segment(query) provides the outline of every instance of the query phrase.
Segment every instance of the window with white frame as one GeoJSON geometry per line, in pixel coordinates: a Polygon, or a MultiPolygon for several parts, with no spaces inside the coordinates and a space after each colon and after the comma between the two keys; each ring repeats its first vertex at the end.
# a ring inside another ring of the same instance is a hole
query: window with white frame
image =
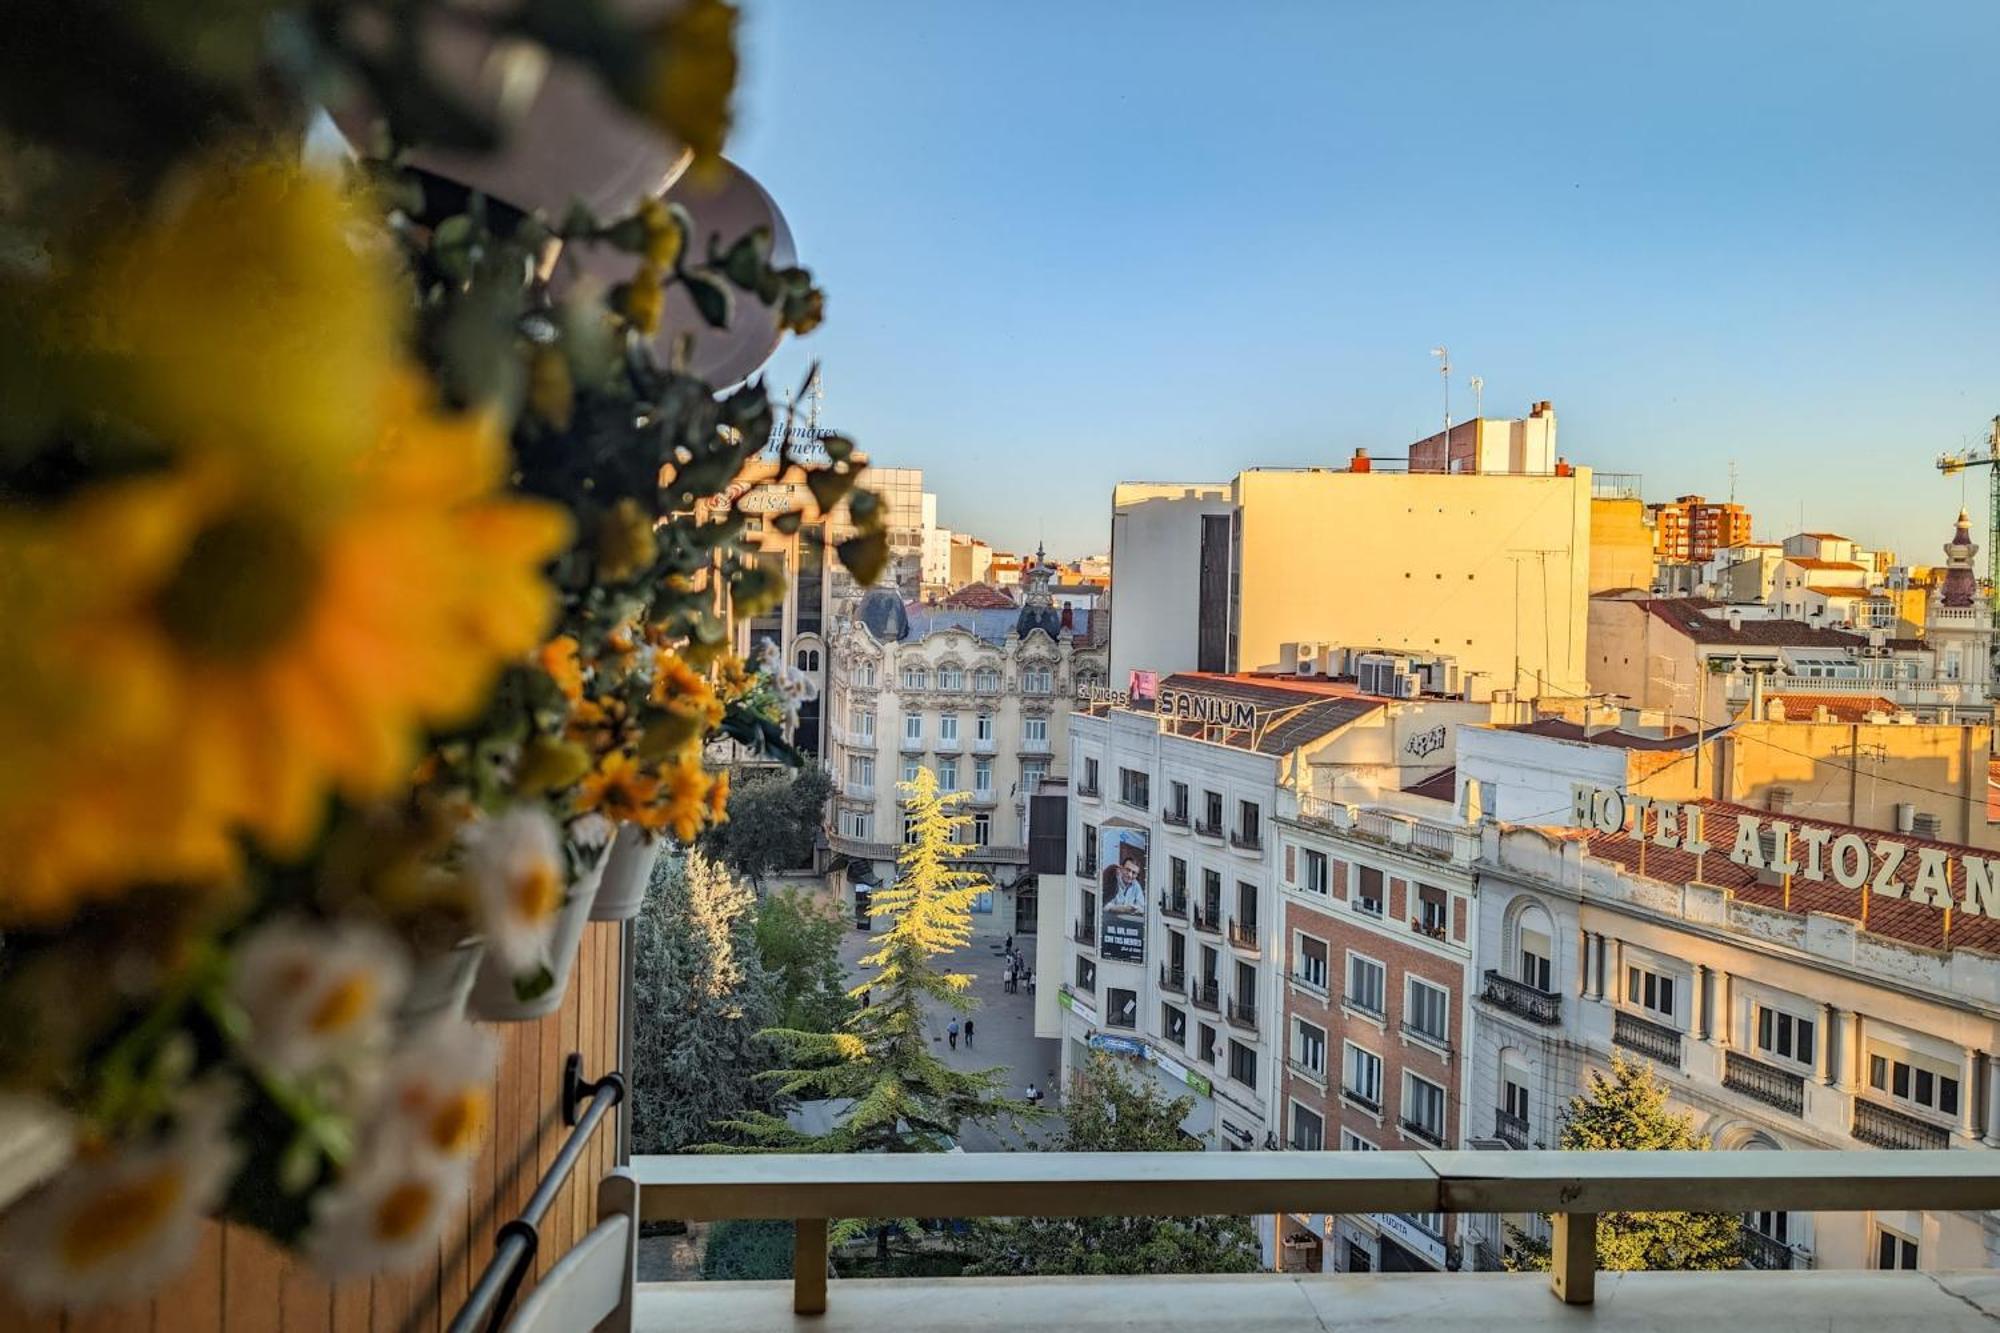
{"type": "Polygon", "coordinates": [[[1021,674],[1022,690],[1024,694],[1045,695],[1052,693],[1053,688],[1052,673],[1046,666],[1024,668],[1021,674]]]}
{"type": "Polygon", "coordinates": [[[1528,1076],[1525,1071],[1515,1067],[1503,1067],[1501,1079],[1502,1110],[1519,1121],[1525,1133],[1530,1121],[1528,1076]]]}
{"type": "Polygon", "coordinates": [[[903,760],[901,781],[905,783],[915,782],[923,766],[921,760],[913,757],[907,757],[903,760]]]}
{"type": "Polygon", "coordinates": [[[1385,1013],[1385,970],[1382,963],[1352,952],[1348,956],[1347,985],[1343,1000],[1349,1006],[1379,1017],[1385,1013]]]}
{"type": "Polygon", "coordinates": [[[971,842],[982,846],[991,844],[992,815],[986,812],[976,812],[972,816],[969,828],[971,842]]]}
{"type": "Polygon", "coordinates": [[[1121,767],[1119,771],[1120,785],[1120,802],[1144,810],[1150,808],[1150,776],[1143,771],[1121,767]]]}
{"type": "Polygon", "coordinates": [[[990,797],[993,789],[993,764],[990,758],[980,758],[975,760],[973,773],[974,777],[973,787],[976,794],[982,797],[990,797]]]}
{"type": "Polygon", "coordinates": [[[1182,781],[1170,781],[1166,812],[1179,822],[1185,824],[1189,816],[1189,785],[1182,781]]]}
{"type": "Polygon", "coordinates": [[[1233,1040],[1229,1041],[1229,1075],[1238,1082],[1254,1090],[1257,1085],[1257,1053],[1255,1048],[1233,1040]]]}
{"type": "Polygon", "coordinates": [[[938,784],[941,791],[953,792],[958,790],[959,765],[957,758],[942,758],[938,764],[938,784]]]}
{"type": "Polygon", "coordinates": [[[1383,911],[1383,895],[1384,875],[1382,870],[1376,867],[1360,866],[1356,878],[1354,905],[1357,910],[1375,915],[1381,915],[1383,911]]]}
{"type": "Polygon", "coordinates": [[[1187,1034],[1186,1028],[1187,1018],[1185,1011],[1176,1006],[1163,1003],[1161,1009],[1161,1032],[1164,1039],[1176,1047],[1185,1047],[1187,1034]]]}
{"type": "Polygon", "coordinates": [[[1814,1021],[1758,1002],[1755,1008],[1755,1046],[1765,1058],[1811,1067],[1815,1060],[1816,1026],[1814,1021]]]}
{"type": "Polygon", "coordinates": [[[1298,932],[1294,937],[1293,966],[1293,978],[1307,987],[1325,994],[1328,989],[1328,944],[1325,940],[1298,932]]]}
{"type": "Polygon", "coordinates": [[[961,691],[964,687],[964,674],[962,668],[956,665],[940,666],[938,673],[938,689],[945,691],[961,691]]]}
{"type": "Polygon", "coordinates": [[[903,669],[901,675],[902,688],[906,690],[924,690],[927,686],[928,674],[924,667],[917,665],[906,665],[903,669]]]}
{"type": "Polygon", "coordinates": [[[1523,926],[1518,932],[1518,980],[1544,992],[1551,991],[1553,946],[1550,937],[1546,932],[1523,926]]]}
{"type": "Polygon", "coordinates": [[[922,714],[913,712],[905,714],[903,720],[904,724],[903,735],[906,742],[912,742],[921,743],[924,735],[923,718],[922,714]]]}
{"type": "Polygon", "coordinates": [[[858,840],[871,840],[873,831],[872,825],[873,821],[872,812],[861,810],[841,810],[840,815],[840,829],[843,835],[858,840]]]}
{"type": "Polygon", "coordinates": [[[1449,1039],[1449,991],[1413,976],[1408,976],[1404,1025],[1415,1034],[1439,1044],[1447,1044],[1449,1039]]]}
{"type": "Polygon", "coordinates": [[[1382,1062],[1377,1055],[1351,1043],[1345,1045],[1343,1093],[1374,1110],[1379,1110],[1381,1105],[1382,1062]]]}
{"type": "Polygon", "coordinates": [[[1044,716],[1028,716],[1023,719],[1023,739],[1030,743],[1046,744],[1048,740],[1048,718],[1044,716]]]}
{"type": "Polygon", "coordinates": [[[1300,885],[1308,891],[1325,897],[1330,892],[1329,859],[1325,853],[1309,849],[1302,849],[1303,873],[1300,885]]]}
{"type": "Polygon", "coordinates": [[[851,707],[849,715],[850,726],[860,740],[865,743],[873,743],[875,736],[875,715],[874,710],[856,705],[851,707]]]}
{"type": "Polygon", "coordinates": [[[1000,676],[998,671],[991,667],[983,667],[976,670],[974,674],[974,686],[977,691],[985,693],[997,692],[1000,687],[1000,676]]]}
{"type": "Polygon", "coordinates": [[[939,715],[939,743],[956,743],[959,738],[959,715],[955,712],[944,712],[939,715]]]}
{"type": "Polygon", "coordinates": [[[1372,1143],[1350,1129],[1342,1128],[1340,1136],[1340,1150],[1345,1151],[1359,1151],[1366,1152],[1379,1151],[1378,1145],[1372,1143]]]}
{"type": "Polygon", "coordinates": [[[1405,1072],[1401,1118],[1405,1126],[1421,1137],[1433,1143],[1442,1143],[1444,1139],[1445,1117],[1445,1089],[1415,1074],[1405,1072]]]}
{"type": "Polygon", "coordinates": [[[1021,790],[1023,795],[1032,792],[1041,781],[1045,779],[1048,771],[1048,761],[1040,759],[1023,759],[1021,763],[1021,790]]]}
{"type": "Polygon", "coordinates": [[[860,787],[872,787],[875,779],[875,758],[870,755],[853,754],[848,757],[848,776],[850,784],[860,787]]]}
{"type": "Polygon", "coordinates": [[[1294,1017],[1290,1055],[1294,1064],[1318,1077],[1324,1077],[1326,1053],[1326,1033],[1323,1029],[1300,1018],[1294,1017]]]}
{"type": "Polygon", "coordinates": [[[1289,1103],[1291,1110],[1291,1122],[1288,1144],[1291,1149],[1302,1151],[1320,1151],[1324,1145],[1324,1122],[1320,1115],[1294,1101],[1289,1103]]]}
{"type": "Polygon", "coordinates": [[[1919,1246],[1915,1239],[1877,1223],[1874,1267],[1880,1270],[1902,1270],[1913,1271],[1919,1268],[1919,1246]]]}
{"type": "Polygon", "coordinates": [[[1942,1062],[1900,1051],[1875,1046],[1871,1043],[1868,1059],[1868,1079],[1870,1087],[1896,1101],[1944,1115],[1958,1115],[1960,1108],[1960,1078],[1945,1069],[1942,1062]]]}
{"type": "Polygon", "coordinates": [[[986,712],[981,712],[975,718],[975,738],[980,741],[993,741],[994,735],[993,714],[986,712]]]}
{"type": "Polygon", "coordinates": [[[1670,1022],[1675,1019],[1676,981],[1674,977],[1641,966],[1627,965],[1626,999],[1629,1004],[1670,1022]]]}
{"type": "Polygon", "coordinates": [[[861,661],[856,664],[852,673],[852,682],[855,686],[863,688],[873,688],[876,683],[876,667],[872,661],[861,661]]]}
{"type": "Polygon", "coordinates": [[[916,843],[917,839],[917,818],[912,814],[906,813],[903,818],[902,842],[906,844],[916,843]]]}

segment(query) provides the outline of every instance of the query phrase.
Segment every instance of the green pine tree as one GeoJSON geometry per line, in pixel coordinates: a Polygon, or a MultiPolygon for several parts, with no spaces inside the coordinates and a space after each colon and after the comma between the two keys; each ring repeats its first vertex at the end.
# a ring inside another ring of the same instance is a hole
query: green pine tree
{"type": "MultiPolygon", "coordinates": [[[[1558,1146],[1569,1151],[1634,1150],[1709,1150],[1709,1139],[1696,1133],[1689,1115],[1667,1110],[1666,1093],[1647,1063],[1614,1053],[1610,1075],[1592,1070],[1587,1089],[1569,1102],[1558,1146]]],[[[1598,1268],[1608,1271],[1726,1269],[1741,1263],[1740,1220],[1737,1214],[1698,1212],[1636,1213],[1603,1213],[1598,1220],[1598,1268]]],[[[1515,1270],[1547,1270],[1550,1261],[1548,1244],[1509,1224],[1513,1253],[1507,1262],[1515,1270]]]]}
{"type": "MultiPolygon", "coordinates": [[[[1256,1224],[1248,1217],[1219,1215],[1186,1217],[1038,1217],[988,1220],[977,1224],[965,1246],[971,1257],[967,1274],[994,1276],[1115,1275],[1254,1272],[1261,1268],[1256,1224]]],[[[1150,1080],[1129,1078],[1111,1056],[1094,1052],[1080,1082],[1064,1101],[1066,1129],[1056,1148],[1061,1151],[1201,1151],[1201,1145],[1179,1129],[1194,1105],[1192,1097],[1167,1098],[1150,1080]]]]}
{"type": "Polygon", "coordinates": [[[720,864],[695,851],[661,856],[634,931],[632,1107],[634,1147],[640,1153],[676,1153],[713,1136],[716,1123],[748,1106],[769,1107],[771,1099],[756,1075],[772,1067],[776,1049],[758,1035],[777,1015],[776,986],[760,962],[754,937],[753,894],[720,864]]]}
{"type": "MultiPolygon", "coordinates": [[[[947,971],[937,960],[971,941],[971,905],[986,886],[982,878],[956,864],[971,850],[954,836],[971,818],[956,811],[965,793],[939,793],[933,774],[924,769],[913,782],[901,784],[914,835],[900,852],[896,882],[873,893],[870,913],[890,924],[861,965],[872,973],[849,994],[869,999],[833,1034],[775,1027],[763,1034],[778,1045],[790,1064],[760,1076],[787,1101],[834,1100],[848,1104],[831,1130],[817,1135],[795,1131],[781,1115],[752,1109],[726,1123],[754,1151],[938,1153],[951,1148],[964,1123],[1020,1123],[1036,1114],[1027,1104],[1004,1094],[1004,1069],[956,1070],[933,1052],[931,1031],[942,1019],[933,1009],[960,1014],[974,1009],[969,975],[947,971]]],[[[836,1237],[855,1234],[862,1222],[838,1227],[836,1237]]],[[[920,1229],[912,1219],[899,1219],[911,1234],[920,1229]]],[[[879,1230],[885,1259],[888,1229],[879,1230]]]]}

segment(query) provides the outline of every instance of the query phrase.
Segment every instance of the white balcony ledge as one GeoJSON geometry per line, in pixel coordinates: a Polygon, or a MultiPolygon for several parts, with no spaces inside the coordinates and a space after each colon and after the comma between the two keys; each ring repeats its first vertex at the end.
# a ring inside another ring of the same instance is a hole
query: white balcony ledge
{"type": "Polygon", "coordinates": [[[1475,1328],[1479,1330],[1745,1328],[1767,1331],[1801,1329],[1990,1329],[2000,1318],[2000,1273],[1716,1272],[1599,1274],[1593,1306],[1566,1306],[1551,1298],[1545,1278],[1524,1274],[1243,1275],[1146,1278],[931,1279],[834,1281],[824,1314],[795,1315],[789,1282],[691,1282],[642,1285],[636,1292],[635,1333],[766,1333],[771,1330],[859,1333],[951,1327],[955,1333],[1019,1333],[1023,1330],[1125,1330],[1254,1333],[1295,1333],[1311,1329],[1384,1330],[1475,1328]]]}

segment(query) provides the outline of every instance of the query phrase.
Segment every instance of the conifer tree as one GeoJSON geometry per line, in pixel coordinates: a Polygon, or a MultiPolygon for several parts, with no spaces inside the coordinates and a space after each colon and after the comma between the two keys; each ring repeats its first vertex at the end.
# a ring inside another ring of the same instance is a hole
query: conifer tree
{"type": "MultiPolygon", "coordinates": [[[[1665,1092],[1647,1063],[1613,1052],[1611,1074],[1592,1071],[1587,1089],[1569,1102],[1558,1146],[1567,1151],[1638,1150],[1709,1150],[1710,1141],[1695,1132],[1689,1115],[1668,1110],[1665,1092]]],[[[1647,1213],[1605,1213],[1598,1217],[1598,1268],[1609,1271],[1722,1269],[1736,1267],[1741,1260],[1740,1217],[1732,1213],[1681,1212],[1647,1213]]],[[[1549,1244],[1509,1224],[1513,1253],[1509,1258],[1510,1269],[1545,1270],[1549,1265],[1549,1244]]]]}
{"type": "MultiPolygon", "coordinates": [[[[988,1220],[977,1224],[965,1246],[971,1256],[967,1274],[997,1276],[1109,1275],[1254,1272],[1261,1266],[1256,1225],[1249,1217],[1218,1215],[1183,1217],[1036,1217],[988,1220]]],[[[1150,1080],[1129,1078],[1111,1056],[1094,1052],[1078,1086],[1064,1099],[1065,1132],[1057,1146],[1060,1151],[1200,1151],[1202,1146],[1179,1129],[1194,1105],[1192,1097],[1167,1098],[1150,1080]]]]}

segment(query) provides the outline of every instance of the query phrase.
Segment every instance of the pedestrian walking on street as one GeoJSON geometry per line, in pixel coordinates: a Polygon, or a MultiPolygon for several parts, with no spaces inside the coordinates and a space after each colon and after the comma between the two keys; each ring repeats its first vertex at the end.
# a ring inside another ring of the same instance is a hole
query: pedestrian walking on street
{"type": "Polygon", "coordinates": [[[965,1046],[970,1051],[973,1046],[975,1024],[973,1019],[968,1018],[964,1025],[965,1046]]]}
{"type": "Polygon", "coordinates": [[[1010,932],[1006,937],[1005,942],[1005,954],[1011,958],[1014,949],[1013,936],[1010,932]]]}
{"type": "Polygon", "coordinates": [[[957,1048],[959,1032],[959,1023],[955,1018],[950,1021],[947,1030],[947,1035],[950,1048],[954,1050],[957,1048]]]}

